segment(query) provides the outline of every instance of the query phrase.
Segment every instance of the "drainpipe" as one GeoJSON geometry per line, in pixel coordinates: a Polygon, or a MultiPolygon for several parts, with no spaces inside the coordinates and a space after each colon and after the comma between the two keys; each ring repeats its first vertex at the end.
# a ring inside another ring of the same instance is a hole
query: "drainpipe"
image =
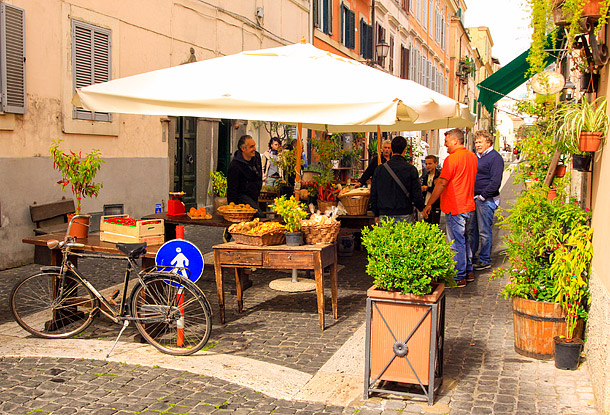
{"type": "Polygon", "coordinates": [[[373,29],[372,45],[373,53],[373,64],[372,66],[374,67],[377,60],[376,43],[377,45],[377,35],[375,17],[375,7],[376,1],[372,0],[371,20],[371,24],[373,29]]]}

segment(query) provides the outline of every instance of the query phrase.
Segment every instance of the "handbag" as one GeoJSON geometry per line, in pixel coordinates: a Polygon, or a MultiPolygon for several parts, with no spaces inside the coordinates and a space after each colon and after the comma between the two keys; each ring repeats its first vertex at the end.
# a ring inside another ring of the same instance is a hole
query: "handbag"
{"type": "MultiPolygon", "coordinates": [[[[392,177],[402,190],[407,197],[408,201],[412,203],[409,191],[408,191],[404,185],[400,180],[395,173],[388,164],[387,162],[383,164],[383,165],[392,177]]],[[[410,221],[415,222],[417,219],[417,210],[413,207],[412,220],[410,221]]]]}

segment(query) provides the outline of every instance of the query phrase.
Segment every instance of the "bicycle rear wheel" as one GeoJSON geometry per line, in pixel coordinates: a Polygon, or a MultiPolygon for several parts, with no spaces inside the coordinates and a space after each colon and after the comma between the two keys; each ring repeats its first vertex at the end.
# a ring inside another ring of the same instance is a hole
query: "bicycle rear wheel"
{"type": "Polygon", "coordinates": [[[204,294],[194,283],[176,276],[164,274],[164,275],[153,274],[145,277],[143,283],[138,282],[131,294],[130,303],[132,316],[136,318],[135,324],[145,340],[162,352],[172,355],[189,355],[195,353],[205,346],[210,336],[212,324],[211,319],[211,308],[204,294]]]}
{"type": "Polygon", "coordinates": [[[65,277],[63,294],[61,298],[57,298],[60,292],[60,287],[62,280],[61,274],[57,272],[46,272],[40,271],[27,277],[15,285],[10,293],[9,302],[10,310],[18,324],[28,332],[38,337],[49,338],[68,338],[85,330],[92,322],[95,316],[94,310],[99,308],[99,300],[74,275],[69,273],[65,277]]]}

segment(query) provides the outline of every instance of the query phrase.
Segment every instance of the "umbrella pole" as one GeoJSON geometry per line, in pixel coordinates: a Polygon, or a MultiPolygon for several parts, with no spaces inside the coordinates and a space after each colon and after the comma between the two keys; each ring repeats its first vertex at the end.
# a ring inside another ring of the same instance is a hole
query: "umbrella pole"
{"type": "Polygon", "coordinates": [[[381,147],[382,149],[381,140],[381,130],[379,125],[377,125],[377,140],[378,158],[378,165],[380,165],[382,164],[381,159],[381,147]]]}
{"type": "Polygon", "coordinates": [[[300,175],[301,167],[302,143],[302,123],[297,123],[297,132],[296,155],[296,162],[295,187],[294,185],[295,193],[295,197],[298,202],[300,197],[301,179],[301,173],[300,175]]]}

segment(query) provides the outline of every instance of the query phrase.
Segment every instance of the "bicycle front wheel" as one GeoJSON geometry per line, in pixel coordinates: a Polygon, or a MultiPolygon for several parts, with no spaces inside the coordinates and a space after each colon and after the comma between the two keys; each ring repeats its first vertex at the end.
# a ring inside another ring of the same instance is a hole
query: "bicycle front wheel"
{"type": "Polygon", "coordinates": [[[9,302],[10,310],[18,324],[24,329],[37,337],[50,338],[67,338],[83,331],[92,323],[95,315],[94,311],[99,308],[99,300],[73,274],[67,273],[63,282],[63,292],[59,298],[62,282],[62,275],[57,272],[45,272],[41,271],[27,277],[15,285],[10,293],[9,302]]]}
{"type": "Polygon", "coordinates": [[[177,276],[164,274],[165,275],[150,275],[144,278],[143,283],[139,282],[133,289],[130,300],[132,317],[136,318],[135,324],[145,340],[162,352],[172,355],[190,355],[202,349],[208,341],[211,331],[211,308],[203,292],[193,283],[177,276]]]}

